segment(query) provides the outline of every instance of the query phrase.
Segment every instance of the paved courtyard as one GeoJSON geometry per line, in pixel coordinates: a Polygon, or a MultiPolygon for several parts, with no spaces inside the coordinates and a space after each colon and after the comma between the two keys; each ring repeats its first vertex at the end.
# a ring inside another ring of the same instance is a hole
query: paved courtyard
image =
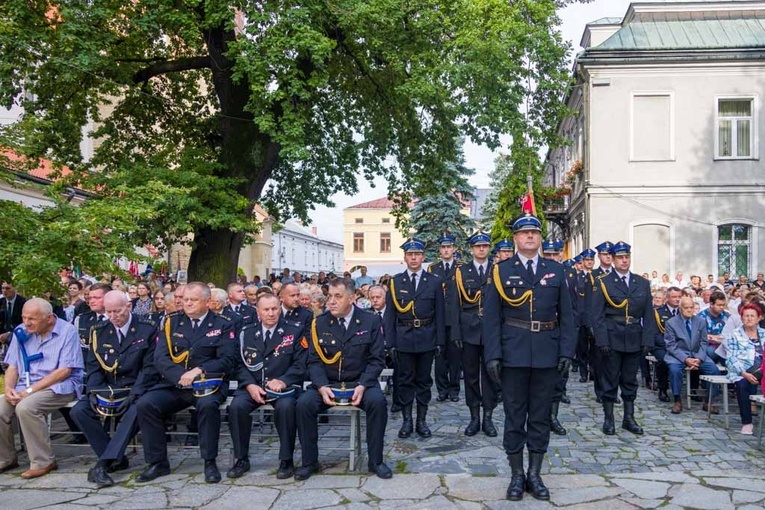
{"type": "MultiPolygon", "coordinates": [[[[591,384],[581,384],[574,373],[568,387],[573,404],[561,406],[561,421],[569,430],[568,437],[553,436],[544,474],[552,495],[550,502],[539,502],[527,495],[520,504],[503,500],[510,471],[498,438],[488,438],[481,433],[470,439],[461,434],[467,412],[463,402],[433,403],[429,417],[434,435],[431,439],[398,440],[396,434],[401,422],[400,415],[389,420],[385,458],[396,474],[391,481],[347,472],[347,453],[327,449],[347,445],[347,419],[333,416],[322,428],[320,451],[324,471],[305,482],[275,480],[277,444],[272,438],[254,439],[251,454],[253,470],[241,479],[210,486],[203,482],[202,463],[196,450],[175,447],[170,450],[173,474],[144,485],[134,481],[143,464],[141,449],[129,453],[131,469],[114,475],[118,486],[97,490],[85,478],[95,458],[88,448],[63,445],[57,447],[59,471],[29,482],[19,478],[21,468],[0,476],[0,499],[4,508],[19,510],[36,508],[77,509],[188,508],[306,509],[315,508],[430,508],[434,509],[565,508],[578,509],[699,508],[704,509],[761,508],[765,507],[765,456],[756,447],[756,438],[742,436],[737,412],[734,407],[730,430],[724,429],[722,415],[709,422],[699,403],[678,416],[669,413],[669,404],[660,403],[652,392],[640,388],[637,417],[647,434],[639,438],[617,428],[617,436],[607,438],[600,432],[601,414],[593,396],[591,384]]],[[[231,461],[226,426],[218,463],[224,473],[231,461]]],[[[502,412],[498,409],[496,424],[502,424],[502,412]]]]}

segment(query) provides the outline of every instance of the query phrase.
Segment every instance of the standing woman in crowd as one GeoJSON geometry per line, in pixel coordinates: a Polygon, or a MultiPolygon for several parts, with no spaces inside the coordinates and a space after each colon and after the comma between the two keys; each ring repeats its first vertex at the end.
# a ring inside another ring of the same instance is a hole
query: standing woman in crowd
{"type": "Polygon", "coordinates": [[[727,350],[728,356],[726,363],[728,371],[727,376],[735,386],[742,424],[741,434],[748,435],[753,435],[752,415],[749,397],[755,394],[762,378],[763,350],[763,342],[765,342],[765,330],[757,325],[762,318],[762,311],[758,305],[754,303],[743,304],[739,311],[743,325],[734,330],[727,342],[727,350]],[[759,369],[759,374],[755,373],[759,369]]]}
{"type": "Polygon", "coordinates": [[[136,290],[136,297],[132,299],[132,313],[139,317],[147,317],[152,311],[152,304],[151,289],[148,283],[141,282],[134,286],[131,285],[130,289],[132,292],[133,286],[136,290]]]}

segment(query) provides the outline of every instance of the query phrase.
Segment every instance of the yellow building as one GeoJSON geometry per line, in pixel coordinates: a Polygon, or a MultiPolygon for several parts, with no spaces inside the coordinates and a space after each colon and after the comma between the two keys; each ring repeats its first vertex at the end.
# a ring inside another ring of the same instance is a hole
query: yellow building
{"type": "Polygon", "coordinates": [[[394,275],[404,270],[406,266],[403,261],[403,255],[399,247],[406,240],[395,227],[395,219],[391,213],[394,203],[385,197],[344,208],[344,264],[346,270],[350,270],[358,266],[363,265],[367,267],[369,276],[377,279],[385,274],[394,275]]]}

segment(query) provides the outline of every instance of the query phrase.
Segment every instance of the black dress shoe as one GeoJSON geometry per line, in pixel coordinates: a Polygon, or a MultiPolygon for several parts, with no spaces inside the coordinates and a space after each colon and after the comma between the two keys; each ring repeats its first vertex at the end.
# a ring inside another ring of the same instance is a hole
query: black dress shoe
{"type": "Polygon", "coordinates": [[[80,445],[87,444],[88,442],[87,438],[82,434],[73,434],[73,436],[71,440],[70,438],[69,444],[74,445],[80,445]]]}
{"type": "Polygon", "coordinates": [[[161,476],[169,475],[171,472],[168,462],[163,462],[151,464],[136,478],[136,482],[142,482],[142,483],[151,481],[161,476]]]}
{"type": "Polygon", "coordinates": [[[580,375],[579,381],[580,383],[584,383],[588,382],[588,379],[586,375],[582,375],[581,377],[580,375]]]}
{"type": "Polygon", "coordinates": [[[299,481],[310,479],[311,475],[319,471],[319,464],[310,464],[296,469],[294,475],[294,480],[299,481]]]}
{"type": "Polygon", "coordinates": [[[106,473],[112,473],[124,470],[129,468],[129,459],[123,456],[118,462],[112,462],[106,469],[106,473]]]}
{"type": "Polygon", "coordinates": [[[439,402],[443,402],[447,400],[448,396],[445,394],[439,394],[436,399],[439,402]]]}
{"type": "Polygon", "coordinates": [[[666,391],[661,391],[660,389],[659,394],[659,396],[658,397],[661,402],[670,402],[670,398],[667,393],[666,391]]]}
{"type": "Polygon", "coordinates": [[[397,413],[401,411],[401,406],[395,403],[394,402],[391,406],[390,413],[397,413]]]}
{"type": "Polygon", "coordinates": [[[221,475],[215,460],[205,460],[204,473],[205,483],[219,483],[221,480],[221,475]]]}
{"type": "Polygon", "coordinates": [[[379,478],[384,479],[388,479],[392,478],[393,474],[390,468],[384,463],[381,463],[376,465],[369,465],[369,472],[375,473],[379,478]]]}
{"type": "Polygon", "coordinates": [[[195,435],[187,435],[185,438],[184,442],[184,446],[192,447],[195,446],[199,446],[198,435],[194,434],[195,435]]]}
{"type": "Polygon", "coordinates": [[[238,478],[242,476],[250,470],[250,463],[248,457],[243,459],[236,459],[234,466],[228,470],[226,474],[227,478],[238,478]]]}
{"type": "Polygon", "coordinates": [[[599,396],[597,397],[596,398],[596,402],[601,404],[603,403],[602,399],[603,398],[599,396]]]}
{"type": "Polygon", "coordinates": [[[277,471],[276,475],[277,479],[287,479],[294,476],[294,464],[292,460],[282,460],[277,471]]]}
{"type": "Polygon", "coordinates": [[[450,401],[455,403],[459,402],[459,396],[455,395],[449,397],[450,401]]]}
{"type": "Polygon", "coordinates": [[[88,475],[88,480],[89,482],[97,484],[99,488],[111,486],[115,484],[114,480],[108,475],[105,467],[101,465],[97,465],[89,470],[88,475]]]}
{"type": "Polygon", "coordinates": [[[561,403],[568,404],[569,404],[572,402],[566,393],[563,393],[561,396],[561,403]]]}

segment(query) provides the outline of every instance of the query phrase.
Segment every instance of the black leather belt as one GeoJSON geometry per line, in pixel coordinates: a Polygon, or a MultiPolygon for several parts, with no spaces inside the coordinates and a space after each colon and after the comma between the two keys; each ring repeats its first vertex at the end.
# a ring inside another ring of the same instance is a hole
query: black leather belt
{"type": "Polygon", "coordinates": [[[616,315],[606,315],[606,318],[618,323],[627,325],[636,324],[640,324],[640,319],[635,317],[630,316],[616,315]]]}
{"type": "Polygon", "coordinates": [[[526,321],[509,318],[504,318],[504,324],[528,330],[534,332],[554,330],[557,327],[558,323],[557,321],[548,322],[532,321],[526,321]]]}
{"type": "Polygon", "coordinates": [[[401,325],[411,326],[415,328],[420,328],[429,325],[434,321],[431,317],[427,319],[399,319],[398,322],[401,325]]]}
{"type": "Polygon", "coordinates": [[[484,316],[483,315],[483,308],[481,307],[475,307],[467,309],[463,309],[464,314],[465,313],[478,315],[480,317],[484,316]]]}

